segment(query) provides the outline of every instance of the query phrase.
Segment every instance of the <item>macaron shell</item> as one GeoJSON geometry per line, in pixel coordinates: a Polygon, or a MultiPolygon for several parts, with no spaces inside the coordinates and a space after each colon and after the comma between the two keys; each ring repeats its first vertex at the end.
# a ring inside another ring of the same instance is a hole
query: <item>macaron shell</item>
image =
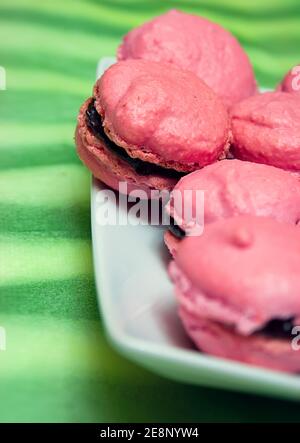
{"type": "Polygon", "coordinates": [[[251,97],[234,106],[231,111],[232,122],[233,144],[232,150],[235,157],[243,160],[247,160],[260,163],[264,163],[288,170],[296,171],[300,171],[300,112],[299,99],[297,95],[280,92],[270,92],[251,97]]]}
{"type": "Polygon", "coordinates": [[[219,25],[199,16],[185,13],[176,10],[172,10],[132,30],[125,36],[117,54],[118,60],[137,59],[144,59],[159,62],[166,62],[190,71],[206,82],[223,100],[225,104],[229,106],[251,95],[256,93],[256,84],[252,66],[247,55],[235,37],[219,25]]]}
{"type": "Polygon", "coordinates": [[[187,230],[188,224],[184,217],[184,206],[188,204],[192,215],[196,214],[200,199],[197,193],[203,191],[204,205],[204,223],[210,223],[222,219],[244,214],[271,217],[279,221],[295,224],[300,220],[300,181],[297,176],[276,167],[234,159],[235,160],[224,160],[213,164],[185,176],[177,183],[173,191],[169,202],[166,207],[166,211],[174,218],[183,230],[187,230]],[[183,198],[175,198],[179,193],[183,198]]]}
{"type": "Polygon", "coordinates": [[[272,339],[261,335],[243,336],[239,335],[217,323],[206,319],[202,317],[195,318],[190,312],[180,309],[179,313],[186,332],[200,350],[211,355],[219,357],[233,360],[274,370],[288,372],[299,373],[300,369],[300,351],[292,348],[292,341],[294,337],[291,334],[291,340],[272,339]]]}
{"type": "Polygon", "coordinates": [[[112,65],[97,82],[94,89],[95,105],[97,110],[103,119],[104,129],[110,139],[127,151],[130,156],[166,167],[188,172],[199,168],[225,157],[230,141],[229,115],[222,102],[208,86],[193,74],[169,65],[156,63],[143,60],[129,60],[112,65]]]}
{"type": "Polygon", "coordinates": [[[132,167],[106,148],[104,143],[93,135],[86,123],[86,111],[91,99],[88,99],[82,106],[78,118],[78,123],[75,136],[78,155],[86,166],[90,169],[94,176],[102,181],[114,189],[119,190],[119,186],[120,182],[126,182],[128,193],[133,191],[140,190],[145,191],[149,196],[151,190],[170,190],[177,184],[175,179],[161,177],[152,175],[144,176],[137,174],[132,167]]]}
{"type": "Polygon", "coordinates": [[[291,93],[300,95],[300,64],[291,69],[286,75],[283,80],[280,84],[277,89],[279,91],[291,93]]]}
{"type": "Polygon", "coordinates": [[[175,262],[170,267],[170,274],[175,283],[177,296],[180,304],[184,305],[186,309],[199,315],[205,309],[207,317],[234,326],[239,333],[246,335],[262,327],[270,320],[276,318],[300,317],[300,262],[299,258],[300,250],[300,227],[278,222],[270,218],[247,216],[240,216],[205,225],[203,236],[193,237],[187,237],[180,242],[175,258],[175,262]]]}
{"type": "Polygon", "coordinates": [[[164,241],[169,251],[173,258],[176,254],[178,247],[181,240],[176,237],[168,230],[164,233],[164,241]]]}
{"type": "Polygon", "coordinates": [[[77,129],[76,136],[77,152],[80,158],[85,165],[92,172],[93,176],[101,181],[111,188],[122,193],[126,188],[126,194],[128,194],[137,191],[143,191],[150,198],[150,188],[130,181],[128,176],[126,180],[126,187],[120,187],[120,184],[125,182],[124,175],[122,176],[117,172],[117,168],[113,168],[111,160],[104,150],[97,148],[90,147],[87,149],[84,145],[77,129]]]}
{"type": "MultiPolygon", "coordinates": [[[[213,295],[209,294],[204,290],[193,285],[187,276],[175,262],[172,262],[169,267],[169,274],[175,286],[175,295],[181,308],[195,317],[202,317],[228,325],[233,325],[241,333],[248,335],[260,327],[263,322],[261,318],[256,318],[248,317],[246,313],[239,306],[235,306],[230,300],[228,301],[213,295]]],[[[178,244],[174,254],[175,260],[178,253],[179,246],[178,244]]]]}

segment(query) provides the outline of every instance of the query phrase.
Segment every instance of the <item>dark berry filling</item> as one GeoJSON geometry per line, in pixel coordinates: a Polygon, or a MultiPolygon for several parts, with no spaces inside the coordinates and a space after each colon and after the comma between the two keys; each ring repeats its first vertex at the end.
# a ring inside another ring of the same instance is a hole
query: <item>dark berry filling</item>
{"type": "Polygon", "coordinates": [[[185,237],[185,233],[183,229],[177,224],[175,222],[174,218],[171,217],[170,220],[170,224],[168,228],[171,233],[176,237],[179,239],[181,239],[185,237]]]}
{"type": "Polygon", "coordinates": [[[163,177],[179,179],[186,174],[172,169],[162,167],[158,165],[154,164],[135,158],[130,157],[126,151],[121,147],[120,147],[110,140],[106,134],[103,127],[101,117],[98,113],[94,105],[94,99],[89,105],[86,111],[86,121],[87,125],[96,137],[103,141],[108,149],[130,165],[134,169],[137,174],[142,175],[158,175],[163,177]]]}
{"type": "Polygon", "coordinates": [[[275,319],[271,320],[261,329],[256,331],[256,333],[264,335],[269,337],[287,339],[291,338],[291,332],[294,326],[294,319],[292,316],[291,318],[285,319],[275,319]]]}

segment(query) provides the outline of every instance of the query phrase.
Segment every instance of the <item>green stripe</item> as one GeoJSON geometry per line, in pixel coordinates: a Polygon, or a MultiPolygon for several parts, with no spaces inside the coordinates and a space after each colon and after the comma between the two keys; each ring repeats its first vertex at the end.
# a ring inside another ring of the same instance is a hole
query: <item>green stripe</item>
{"type": "MultiPolygon", "coordinates": [[[[54,25],[54,16],[58,24],[59,28],[62,22],[62,19],[67,21],[67,26],[71,26],[74,19],[78,25],[76,31],[87,30],[87,23],[90,24],[98,23],[97,35],[102,32],[99,27],[99,23],[103,23],[106,36],[115,29],[117,38],[123,33],[127,31],[130,26],[134,26],[142,20],[145,20],[149,14],[139,14],[138,6],[134,14],[127,8],[117,8],[112,15],[113,4],[107,4],[102,0],[100,2],[93,0],[88,1],[84,0],[80,1],[75,1],[69,0],[62,2],[57,0],[51,2],[51,6],[45,2],[38,12],[42,17],[46,14],[52,19],[54,25]],[[109,24],[109,29],[106,29],[109,24]]],[[[34,0],[30,0],[17,9],[13,6],[7,0],[3,0],[2,5],[3,10],[11,10],[17,13],[21,8],[24,13],[28,12],[36,16],[36,4],[34,0]]],[[[168,9],[170,9],[159,1],[158,5],[162,11],[168,9]]],[[[172,2],[169,3],[172,8],[172,2]]]]}
{"type": "Polygon", "coordinates": [[[99,313],[96,301],[93,279],[87,278],[75,278],[73,279],[54,281],[38,281],[34,284],[5,286],[1,286],[0,289],[2,295],[1,300],[1,316],[9,314],[20,315],[38,315],[42,317],[57,318],[63,318],[67,320],[92,320],[99,321],[99,313]]]}
{"type": "Polygon", "coordinates": [[[125,363],[121,358],[111,352],[103,335],[98,321],[86,321],[78,319],[75,323],[65,318],[61,320],[32,315],[21,316],[15,315],[1,315],[1,324],[6,330],[6,351],[1,353],[0,376],[1,380],[18,376],[22,378],[26,374],[32,377],[37,375],[41,377],[53,377],[58,376],[62,373],[66,376],[74,375],[87,377],[104,376],[109,379],[126,377],[130,380],[135,375],[130,365],[125,363]],[[14,365],[10,364],[13,360],[14,365]]]}
{"type": "Polygon", "coordinates": [[[0,236],[1,261],[0,270],[0,280],[3,285],[21,284],[37,282],[43,280],[47,281],[72,278],[79,276],[86,276],[90,277],[92,274],[92,268],[90,242],[88,241],[73,239],[49,239],[40,238],[37,243],[35,236],[31,237],[27,235],[20,239],[12,235],[0,236]]]}
{"type": "Polygon", "coordinates": [[[125,34],[127,30],[127,25],[120,23],[114,23],[110,20],[106,21],[103,16],[101,21],[98,14],[99,20],[95,20],[92,16],[88,19],[81,17],[73,17],[69,14],[63,15],[58,15],[54,13],[45,13],[31,9],[19,8],[17,11],[13,9],[1,7],[1,19],[5,21],[14,23],[19,22],[22,24],[26,23],[33,25],[37,24],[45,29],[50,28],[54,28],[57,33],[60,30],[64,32],[70,32],[78,31],[79,27],[81,33],[87,35],[94,35],[97,37],[102,34],[106,36],[113,36],[111,37],[119,36],[120,32],[125,34]]]}
{"type": "Polygon", "coordinates": [[[63,208],[49,207],[39,206],[35,207],[10,204],[11,205],[0,205],[0,216],[1,232],[5,234],[21,234],[30,233],[36,237],[36,242],[45,237],[60,238],[69,238],[90,239],[90,210],[88,205],[86,205],[63,208]]]}
{"type": "Polygon", "coordinates": [[[58,165],[56,166],[34,167],[21,170],[17,169],[2,171],[0,175],[0,204],[14,204],[32,206],[48,205],[49,209],[56,206],[65,207],[77,205],[87,205],[89,201],[90,174],[82,165],[58,165]]]}
{"type": "MultiPolygon", "coordinates": [[[[57,34],[60,30],[67,33],[77,31],[79,27],[78,24],[80,21],[81,38],[90,37],[94,35],[99,38],[100,35],[111,36],[118,36],[126,33],[128,25],[124,24],[126,17],[126,6],[124,9],[124,13],[122,14],[123,22],[119,22],[115,19],[105,20],[106,15],[104,10],[98,16],[98,20],[94,20],[92,16],[87,20],[83,17],[73,17],[68,14],[60,16],[56,14],[38,12],[27,8],[15,10],[14,9],[1,7],[1,18],[5,21],[14,24],[19,21],[23,26],[25,22],[32,25],[42,26],[45,31],[51,32],[51,28],[55,28],[57,34]]],[[[252,26],[256,26],[256,36],[258,31],[262,33],[269,32],[275,33],[275,23],[279,28],[279,33],[282,29],[286,29],[290,26],[289,31],[297,30],[298,22],[294,15],[296,9],[282,11],[282,8],[271,13],[268,9],[252,14],[252,26]],[[283,18],[288,19],[288,23],[283,18]]],[[[222,23],[225,27],[230,24],[232,29],[239,29],[245,34],[250,35],[252,31],[251,27],[244,27],[245,23],[249,23],[249,11],[245,11],[241,13],[237,11],[231,11],[227,8],[218,6],[213,8],[211,4],[205,3],[202,7],[203,15],[219,21],[222,17],[222,23]],[[235,20],[237,12],[239,15],[239,22],[235,20]]],[[[135,16],[135,21],[144,20],[144,16],[139,17],[135,16]]],[[[130,13],[128,13],[128,19],[130,19],[130,13]]],[[[164,6],[163,10],[168,9],[164,6]]],[[[133,20],[132,25],[135,24],[133,20]]]]}
{"type": "Polygon", "coordinates": [[[74,123],[70,124],[58,123],[60,124],[45,124],[35,125],[22,123],[20,124],[9,123],[2,127],[0,133],[0,157],[1,155],[0,169],[28,167],[48,165],[54,165],[66,163],[74,163],[78,165],[81,164],[75,151],[74,133],[75,127],[74,123]],[[45,142],[45,134],[47,134],[47,139],[45,142]]]}
{"type": "MultiPolygon", "coordinates": [[[[235,18],[237,17],[242,20],[248,20],[249,26],[251,21],[251,26],[255,27],[260,20],[271,24],[274,19],[281,19],[282,22],[293,18],[298,12],[298,8],[294,1],[287,2],[283,5],[283,1],[274,2],[271,0],[261,3],[259,9],[253,1],[245,3],[234,2],[234,0],[226,1],[226,5],[219,2],[215,3],[206,1],[201,1],[201,14],[206,17],[212,18],[217,17],[219,18],[218,22],[223,24],[228,18],[235,18]]],[[[193,12],[195,6],[189,5],[189,1],[186,8],[186,12],[193,12]]],[[[181,3],[175,0],[173,7],[176,7],[176,3],[181,3]]],[[[123,7],[126,7],[126,2],[122,2],[123,7]]],[[[274,35],[276,30],[274,29],[274,35]]]]}
{"type": "MultiPolygon", "coordinates": [[[[156,423],[249,422],[299,422],[298,408],[294,402],[280,402],[262,397],[258,399],[253,396],[243,396],[228,392],[172,383],[167,380],[152,376],[141,369],[137,370],[132,364],[129,370],[133,372],[134,377],[113,379],[109,377],[79,377],[73,374],[66,377],[62,374],[56,374],[46,379],[41,376],[26,374],[22,377],[12,377],[0,386],[0,397],[6,401],[0,421],[19,422],[57,422],[134,423],[138,422],[147,423],[156,423]]],[[[113,362],[122,368],[129,363],[118,360],[113,362]]]]}
{"type": "Polygon", "coordinates": [[[166,0],[162,2],[159,0],[153,0],[150,2],[141,2],[134,0],[114,0],[112,3],[111,0],[101,0],[101,6],[110,9],[114,9],[115,15],[118,15],[124,12],[130,13],[134,9],[135,15],[142,12],[143,19],[152,15],[158,15],[162,11],[168,10],[172,8],[191,12],[200,15],[204,15],[205,9],[218,11],[222,17],[228,13],[235,14],[239,16],[244,16],[250,14],[250,17],[263,14],[268,14],[272,17],[274,13],[282,14],[284,19],[286,14],[291,14],[295,12],[299,12],[299,8],[295,0],[287,0],[283,2],[282,0],[265,0],[263,3],[259,0],[254,0],[245,3],[244,0],[226,0],[226,3],[214,0],[210,1],[188,0],[166,0]]]}
{"type": "Polygon", "coordinates": [[[8,149],[11,151],[17,147],[19,150],[18,154],[22,157],[22,151],[33,148],[37,150],[42,150],[40,146],[56,145],[62,152],[64,149],[64,144],[68,143],[73,145],[73,137],[75,129],[74,123],[64,123],[58,122],[54,124],[41,124],[37,125],[35,122],[26,123],[19,121],[20,122],[6,123],[1,127],[0,136],[0,155],[2,156],[2,150],[8,149]]]}
{"type": "Polygon", "coordinates": [[[19,69],[10,71],[9,66],[6,65],[9,76],[9,90],[13,89],[15,91],[29,91],[31,94],[33,91],[39,91],[47,97],[48,93],[58,92],[70,95],[76,97],[81,101],[83,96],[83,91],[87,91],[91,90],[91,85],[89,81],[84,81],[79,78],[73,78],[68,75],[64,75],[57,73],[50,73],[46,70],[37,69],[33,72],[32,69],[19,69]]]}
{"type": "MultiPolygon", "coordinates": [[[[38,69],[46,70],[45,80],[53,73],[57,73],[70,79],[82,80],[83,84],[89,83],[88,91],[91,91],[95,77],[95,64],[98,58],[98,54],[96,52],[91,60],[84,59],[79,52],[72,55],[70,54],[66,55],[65,53],[45,56],[45,51],[43,48],[39,47],[32,51],[28,50],[26,51],[19,47],[14,47],[13,50],[5,46],[0,49],[1,59],[1,63],[7,67],[10,72],[11,69],[13,75],[20,69],[29,66],[33,73],[38,69]]],[[[85,90],[80,89],[83,95],[85,90]]],[[[8,79],[8,88],[9,86],[9,77],[8,79]]],[[[17,120],[15,124],[19,123],[17,120]]]]}
{"type": "Polygon", "coordinates": [[[66,164],[81,164],[75,152],[74,144],[66,143],[64,144],[48,145],[44,143],[33,148],[27,147],[24,151],[22,156],[20,155],[19,144],[15,150],[15,146],[9,149],[0,149],[0,158],[1,156],[0,170],[7,169],[32,167],[33,166],[40,166],[66,164]]]}
{"type": "Polygon", "coordinates": [[[63,29],[57,30],[53,28],[36,24],[34,26],[30,23],[11,20],[1,22],[0,35],[1,42],[6,39],[5,46],[7,50],[14,51],[15,49],[19,50],[20,44],[24,51],[33,52],[36,50],[41,51],[42,46],[44,53],[44,57],[53,57],[65,55],[67,63],[68,56],[78,57],[78,47],[76,44],[76,39],[80,39],[80,44],[84,48],[89,48],[85,51],[80,51],[81,60],[95,61],[101,56],[100,47],[103,52],[107,54],[113,54],[117,45],[114,39],[105,33],[101,33],[101,27],[99,22],[99,31],[97,35],[85,33],[79,35],[77,30],[72,31],[63,29]],[[99,44],[99,39],[101,39],[101,47],[99,44]],[[9,34],[9,39],[6,38],[9,34]]]}
{"type": "Polygon", "coordinates": [[[8,73],[8,90],[1,92],[1,104],[0,104],[2,119],[2,124],[7,122],[11,123],[15,120],[17,115],[22,115],[22,123],[32,122],[34,121],[36,125],[49,123],[50,124],[69,122],[67,123],[73,122],[75,127],[76,118],[79,108],[83,102],[83,98],[77,97],[69,93],[45,91],[27,90],[20,90],[16,91],[9,89],[9,71],[8,73]],[[49,108],[54,110],[59,108],[59,113],[53,112],[48,112],[49,108]],[[28,104],[24,113],[24,103],[28,104]]]}

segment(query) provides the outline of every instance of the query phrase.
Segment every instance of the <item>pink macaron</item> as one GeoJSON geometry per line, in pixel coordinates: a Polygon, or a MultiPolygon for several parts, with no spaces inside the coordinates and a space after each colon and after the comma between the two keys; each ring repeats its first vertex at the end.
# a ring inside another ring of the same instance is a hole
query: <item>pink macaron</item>
{"type": "Polygon", "coordinates": [[[179,313],[186,331],[201,351],[217,356],[281,371],[300,372],[300,351],[295,350],[292,345],[295,331],[294,327],[300,325],[300,262],[299,258],[300,244],[300,231],[297,227],[268,218],[251,216],[238,216],[207,225],[202,236],[185,238],[180,244],[175,259],[170,265],[169,272],[175,287],[175,291],[179,305],[179,313]]]}
{"type": "Polygon", "coordinates": [[[116,190],[120,182],[127,182],[129,189],[156,190],[172,189],[181,176],[224,157],[229,146],[230,132],[229,115],[221,100],[210,88],[195,75],[172,66],[144,60],[129,60],[112,65],[95,84],[93,97],[87,100],[82,106],[79,114],[76,135],[77,150],[82,161],[88,166],[95,176],[116,190]]]}
{"type": "Polygon", "coordinates": [[[291,94],[283,92],[269,92],[251,97],[237,104],[231,109],[233,141],[232,152],[235,157],[244,160],[267,164],[288,170],[300,172],[300,112],[299,99],[296,94],[291,94]]]}
{"type": "Polygon", "coordinates": [[[286,75],[282,81],[279,85],[277,89],[279,91],[297,94],[300,95],[300,65],[297,65],[292,68],[286,75]]]}
{"type": "Polygon", "coordinates": [[[243,99],[256,93],[257,88],[252,66],[246,53],[233,35],[219,25],[199,16],[181,12],[176,10],[172,10],[130,31],[124,38],[118,50],[118,60],[137,59],[145,59],[160,62],[167,62],[192,72],[205,81],[216,93],[222,97],[228,107],[243,99]]]}
{"type": "Polygon", "coordinates": [[[271,217],[279,221],[295,224],[300,220],[300,182],[297,176],[281,169],[267,165],[233,159],[221,161],[187,175],[180,180],[174,188],[169,201],[165,208],[166,212],[173,219],[170,228],[165,235],[165,241],[170,251],[174,255],[181,239],[185,234],[192,235],[195,228],[190,219],[186,219],[187,215],[196,218],[196,211],[202,209],[198,205],[201,197],[198,193],[203,191],[203,221],[204,225],[223,219],[245,214],[267,217],[271,217]]]}

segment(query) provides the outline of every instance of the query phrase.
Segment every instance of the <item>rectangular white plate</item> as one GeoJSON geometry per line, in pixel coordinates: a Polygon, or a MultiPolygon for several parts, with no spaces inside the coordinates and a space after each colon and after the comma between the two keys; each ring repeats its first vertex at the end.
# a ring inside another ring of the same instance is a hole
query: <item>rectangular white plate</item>
{"type": "MultiPolygon", "coordinates": [[[[105,214],[100,208],[99,192],[103,192],[106,188],[101,183],[94,179],[92,183],[91,198],[92,234],[95,276],[99,303],[108,337],[115,348],[126,357],[159,374],[174,380],[200,385],[204,385],[298,400],[300,400],[300,377],[262,369],[202,354],[194,348],[185,334],[177,316],[176,305],[171,284],[168,278],[167,265],[170,258],[163,244],[163,227],[136,224],[134,215],[130,215],[131,224],[120,226],[104,225],[105,214]]],[[[117,208],[121,215],[127,210],[116,203],[115,194],[112,192],[105,203],[106,210],[113,211],[117,208]]],[[[114,60],[110,58],[101,60],[98,66],[97,75],[101,75],[102,71],[114,60]]]]}

